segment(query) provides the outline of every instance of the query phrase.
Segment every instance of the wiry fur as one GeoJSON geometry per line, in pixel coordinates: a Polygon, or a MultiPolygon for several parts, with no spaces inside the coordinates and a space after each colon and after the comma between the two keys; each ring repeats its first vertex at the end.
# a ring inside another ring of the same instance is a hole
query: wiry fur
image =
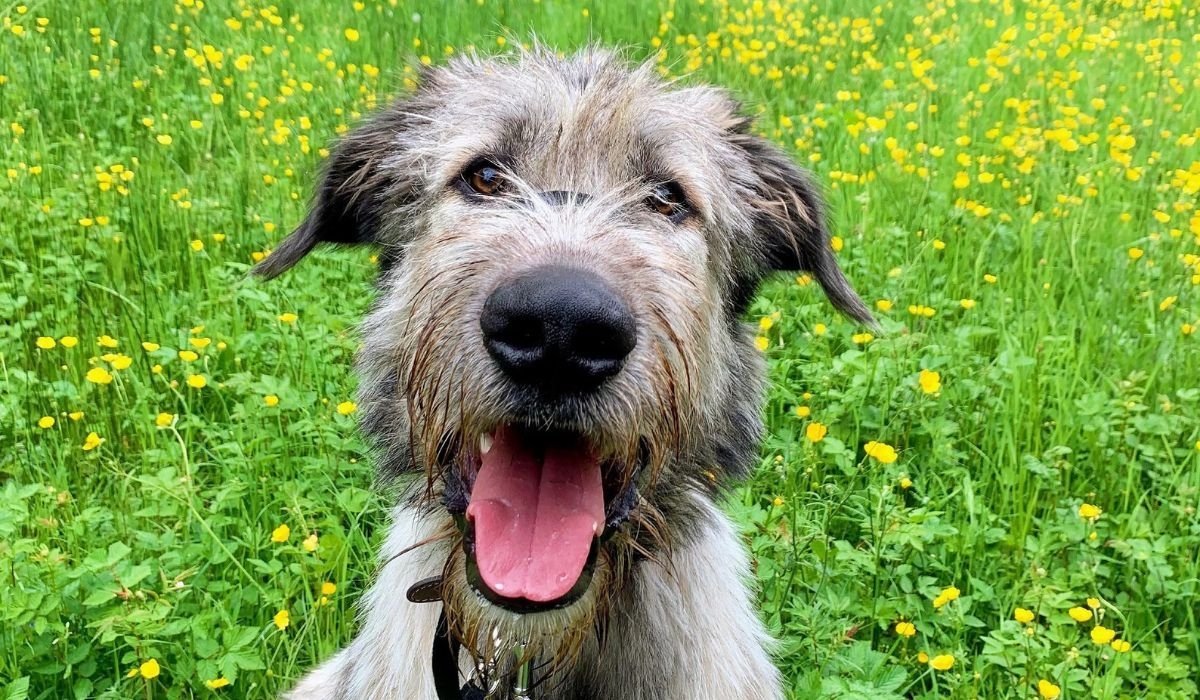
{"type": "Polygon", "coordinates": [[[808,176],[766,141],[750,134],[736,102],[719,89],[666,84],[649,65],[631,69],[609,53],[592,49],[565,60],[541,49],[509,59],[462,58],[425,72],[417,90],[350,133],[333,151],[308,219],[256,270],[267,278],[285,271],[320,243],[373,243],[382,249],[378,299],[364,324],[360,358],[362,427],[376,445],[381,475],[411,481],[395,511],[378,579],[365,599],[362,628],[352,644],[300,682],[292,698],[434,698],[428,659],[440,606],[406,602],[404,590],[424,577],[444,572],[443,598],[448,621],[464,645],[463,668],[492,659],[494,642],[527,644],[552,667],[537,695],[546,700],[623,698],[762,699],[783,694],[747,587],[748,561],[731,525],[712,503],[722,487],[747,475],[761,437],[762,361],[740,316],[763,277],[775,270],[809,270],[841,310],[868,323],[871,316],[847,283],[830,252],[822,203],[808,176]],[[579,433],[638,486],[639,500],[628,522],[603,546],[591,586],[581,599],[563,609],[516,616],[481,599],[465,581],[459,537],[440,501],[449,470],[463,470],[477,454],[478,437],[510,421],[579,433]],[[515,275],[547,263],[595,272],[617,289],[636,320],[636,347],[621,371],[595,392],[545,404],[508,382],[481,342],[478,318],[489,292],[515,275]],[[461,188],[462,171],[482,155],[503,166],[509,192],[482,202],[461,188]],[[688,217],[672,221],[643,204],[652,185],[677,181],[690,204],[688,217]],[[565,204],[538,196],[550,190],[586,194],[565,204]]]}

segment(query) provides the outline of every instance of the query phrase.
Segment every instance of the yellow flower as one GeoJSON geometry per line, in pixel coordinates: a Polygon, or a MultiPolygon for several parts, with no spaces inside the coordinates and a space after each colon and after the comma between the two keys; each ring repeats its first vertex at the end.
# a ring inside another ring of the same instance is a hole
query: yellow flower
{"type": "Polygon", "coordinates": [[[42,416],[37,422],[38,427],[42,429],[47,429],[52,428],[55,424],[55,418],[51,416],[42,416]]]}
{"type": "Polygon", "coordinates": [[[927,653],[923,651],[917,653],[917,661],[922,664],[928,663],[929,657],[927,653]]]}
{"type": "Polygon", "coordinates": [[[893,308],[893,302],[887,299],[878,299],[875,304],[878,310],[886,312],[893,308]]]}
{"type": "Polygon", "coordinates": [[[90,432],[86,437],[82,449],[85,451],[91,451],[105,441],[103,438],[99,437],[96,432],[90,432]]]}
{"type": "Polygon", "coordinates": [[[781,496],[777,496],[773,499],[772,503],[774,507],[781,507],[785,505],[785,500],[781,496]]]}
{"type": "Polygon", "coordinates": [[[973,309],[976,304],[975,300],[971,299],[960,299],[960,305],[963,309],[968,310],[973,309]]]}
{"type": "Polygon", "coordinates": [[[128,368],[132,363],[132,358],[122,354],[117,354],[113,355],[107,356],[104,359],[109,362],[114,370],[123,370],[128,368]]]}
{"type": "Polygon", "coordinates": [[[194,239],[189,244],[191,249],[195,252],[200,252],[204,249],[204,245],[203,241],[198,239],[194,239]]]}
{"type": "Polygon", "coordinates": [[[206,687],[213,690],[222,688],[230,685],[230,681],[223,676],[218,678],[205,681],[206,687]]]}
{"type": "Polygon", "coordinates": [[[940,373],[938,372],[925,369],[921,369],[918,380],[922,391],[927,394],[935,394],[940,391],[941,386],[940,381],[940,373]]]}
{"type": "Polygon", "coordinates": [[[278,315],[278,320],[284,323],[293,324],[297,321],[298,317],[297,314],[290,312],[286,312],[278,315]]]}
{"type": "Polygon", "coordinates": [[[68,413],[68,417],[73,421],[78,421],[82,419],[85,413],[81,411],[75,411],[68,413]]]}
{"type": "Polygon", "coordinates": [[[826,324],[820,323],[816,323],[813,328],[813,333],[818,336],[823,335],[827,332],[827,328],[826,324]]]}
{"type": "Polygon", "coordinates": [[[106,348],[114,348],[118,347],[118,341],[110,336],[108,335],[101,335],[97,340],[97,344],[106,348]]]}
{"type": "Polygon", "coordinates": [[[898,484],[902,490],[906,490],[912,487],[913,482],[908,476],[903,476],[898,480],[898,484]]]}
{"type": "Polygon", "coordinates": [[[196,389],[203,389],[207,384],[207,379],[202,375],[191,375],[187,378],[186,382],[189,387],[196,389]]]}
{"type": "Polygon", "coordinates": [[[344,30],[344,35],[347,40],[351,42],[356,42],[360,38],[360,34],[356,29],[352,28],[348,28],[344,30]]]}
{"type": "Polygon", "coordinates": [[[1089,621],[1093,617],[1093,613],[1089,609],[1077,606],[1069,609],[1068,614],[1071,618],[1080,623],[1089,621]]]}
{"type": "Polygon", "coordinates": [[[885,443],[870,441],[863,447],[866,454],[883,464],[889,464],[894,463],[897,459],[897,453],[893,447],[885,443]]]}
{"type": "Polygon", "coordinates": [[[211,344],[211,338],[199,337],[195,338],[189,338],[188,342],[193,347],[199,349],[203,349],[211,344]]]}
{"type": "Polygon", "coordinates": [[[327,596],[333,595],[337,591],[337,587],[334,583],[326,581],[322,584],[321,589],[321,594],[327,596]]]}
{"type": "Polygon", "coordinates": [[[59,342],[63,347],[67,348],[71,348],[75,347],[78,343],[78,338],[73,336],[65,336],[60,338],[59,342]]]}
{"type": "Polygon", "coordinates": [[[278,405],[280,401],[279,397],[275,395],[271,394],[263,397],[264,404],[269,407],[274,407],[278,405]]]}
{"type": "Polygon", "coordinates": [[[916,628],[911,622],[905,621],[900,621],[895,626],[895,631],[897,635],[906,638],[912,638],[916,633],[916,628]]]}
{"type": "Polygon", "coordinates": [[[768,349],[770,342],[768,338],[760,335],[761,336],[756,336],[754,343],[756,348],[760,351],[765,351],[768,349]]]}
{"type": "Polygon", "coordinates": [[[828,430],[826,426],[819,422],[810,422],[806,428],[806,436],[809,441],[813,443],[820,442],[826,435],[828,430]]]}
{"type": "Polygon", "coordinates": [[[54,348],[57,344],[54,338],[47,336],[41,336],[36,339],[35,344],[39,349],[48,350],[54,348]]]}
{"type": "Polygon", "coordinates": [[[161,348],[159,344],[151,342],[142,342],[141,345],[146,352],[154,352],[161,348]]]}
{"type": "Polygon", "coordinates": [[[1130,247],[1127,251],[1128,257],[1132,260],[1137,260],[1143,257],[1144,253],[1144,249],[1137,247],[1130,247]]]}
{"type": "Polygon", "coordinates": [[[198,354],[193,351],[189,350],[180,350],[178,353],[179,358],[185,362],[192,362],[198,359],[198,354]]]}
{"type": "Polygon", "coordinates": [[[145,679],[149,680],[158,676],[160,672],[160,667],[156,659],[153,658],[140,665],[139,670],[140,675],[145,679]]]}
{"type": "Polygon", "coordinates": [[[1131,650],[1131,645],[1127,640],[1116,639],[1111,642],[1111,646],[1117,653],[1125,653],[1131,650]]]}
{"type": "Polygon", "coordinates": [[[275,543],[282,543],[287,541],[290,535],[290,527],[286,524],[281,524],[272,531],[270,539],[275,543]]]}
{"type": "Polygon", "coordinates": [[[1091,630],[1090,635],[1093,642],[1098,645],[1105,645],[1111,643],[1115,637],[1116,632],[1101,625],[1098,625],[1091,630]]]}
{"type": "Polygon", "coordinates": [[[288,610],[284,609],[280,609],[274,616],[273,621],[276,627],[280,630],[284,630],[289,626],[290,620],[290,616],[288,610]]]}
{"type": "Polygon", "coordinates": [[[1078,513],[1081,518],[1092,520],[1099,518],[1103,511],[1097,506],[1087,503],[1083,503],[1079,508],[1078,513]]]}
{"type": "Polygon", "coordinates": [[[1014,611],[1013,615],[1015,620],[1022,624],[1029,624],[1034,620],[1035,616],[1033,612],[1025,608],[1017,607],[1014,611]]]}
{"type": "Polygon", "coordinates": [[[929,664],[934,670],[941,671],[946,671],[952,668],[955,662],[954,656],[949,654],[944,654],[933,657],[929,662],[929,664]]]}
{"type": "Polygon", "coordinates": [[[1174,295],[1165,298],[1161,301],[1158,307],[1160,311],[1166,311],[1170,309],[1178,300],[1178,296],[1174,295]]]}
{"type": "Polygon", "coordinates": [[[339,414],[345,416],[352,414],[357,410],[357,405],[352,401],[343,401],[337,405],[336,409],[339,414]]]}
{"type": "Polygon", "coordinates": [[[311,533],[302,543],[302,548],[307,552],[311,553],[316,551],[318,547],[318,537],[315,533],[311,533]]]}
{"type": "Polygon", "coordinates": [[[1060,696],[1062,688],[1044,679],[1038,681],[1037,688],[1040,697],[1046,700],[1054,700],[1060,696]]]}
{"type": "Polygon", "coordinates": [[[1097,598],[1090,597],[1086,599],[1086,603],[1089,608],[1096,610],[1101,607],[1101,601],[1097,598]]]}
{"type": "Polygon", "coordinates": [[[985,274],[983,280],[989,284],[995,284],[998,280],[997,276],[990,274],[985,274]]]}
{"type": "Polygon", "coordinates": [[[163,427],[170,426],[174,421],[177,415],[164,412],[160,412],[155,418],[155,422],[156,426],[163,427]]]}
{"type": "Polygon", "coordinates": [[[106,370],[100,367],[94,367],[87,372],[85,376],[86,380],[93,383],[105,385],[111,383],[114,377],[106,370]]]}
{"type": "Polygon", "coordinates": [[[769,331],[773,326],[775,322],[773,316],[764,316],[759,319],[758,325],[760,330],[764,332],[769,331]]]}
{"type": "Polygon", "coordinates": [[[948,603],[958,599],[960,596],[960,590],[953,586],[945,587],[932,602],[935,609],[939,609],[948,603]]]}
{"type": "Polygon", "coordinates": [[[874,338],[873,334],[866,332],[855,334],[851,337],[853,343],[860,344],[866,344],[871,342],[874,338]]]}
{"type": "Polygon", "coordinates": [[[155,138],[158,143],[165,146],[171,144],[173,140],[171,135],[167,134],[158,134],[155,138]]]}
{"type": "Polygon", "coordinates": [[[804,405],[799,405],[801,406],[796,406],[794,410],[796,415],[800,418],[808,418],[811,414],[811,407],[804,405]]]}

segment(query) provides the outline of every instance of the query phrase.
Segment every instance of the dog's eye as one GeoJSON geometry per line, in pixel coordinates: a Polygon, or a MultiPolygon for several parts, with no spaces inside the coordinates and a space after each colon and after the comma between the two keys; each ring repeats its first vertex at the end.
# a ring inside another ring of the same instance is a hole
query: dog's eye
{"type": "Polygon", "coordinates": [[[654,211],[665,216],[675,218],[680,216],[686,212],[686,203],[681,186],[674,182],[668,182],[655,185],[644,202],[654,211]]]}
{"type": "Polygon", "coordinates": [[[463,175],[464,182],[476,193],[488,196],[499,194],[505,187],[506,181],[502,172],[495,164],[488,161],[481,161],[472,165],[463,175]]]}

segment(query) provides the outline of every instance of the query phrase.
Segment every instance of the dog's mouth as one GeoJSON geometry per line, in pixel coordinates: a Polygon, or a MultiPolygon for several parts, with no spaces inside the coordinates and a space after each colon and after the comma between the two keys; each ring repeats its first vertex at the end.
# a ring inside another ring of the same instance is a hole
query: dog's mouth
{"type": "Polygon", "coordinates": [[[493,604],[517,612],[533,612],[570,605],[587,590],[602,539],[626,520],[638,496],[630,471],[600,457],[594,445],[585,436],[565,431],[542,431],[506,424],[479,438],[478,461],[447,470],[446,503],[462,529],[468,583],[493,604]]]}

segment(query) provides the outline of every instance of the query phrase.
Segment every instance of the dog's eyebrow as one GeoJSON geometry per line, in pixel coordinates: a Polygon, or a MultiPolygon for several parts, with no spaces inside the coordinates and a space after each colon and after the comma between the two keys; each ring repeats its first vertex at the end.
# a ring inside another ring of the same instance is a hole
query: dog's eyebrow
{"type": "Polygon", "coordinates": [[[682,189],[688,208],[703,220],[708,218],[703,198],[698,195],[698,191],[686,172],[676,172],[678,168],[672,167],[660,156],[667,144],[663,139],[644,135],[635,138],[635,143],[631,151],[629,166],[633,172],[640,173],[640,179],[647,185],[664,184],[674,182],[682,189]]]}

